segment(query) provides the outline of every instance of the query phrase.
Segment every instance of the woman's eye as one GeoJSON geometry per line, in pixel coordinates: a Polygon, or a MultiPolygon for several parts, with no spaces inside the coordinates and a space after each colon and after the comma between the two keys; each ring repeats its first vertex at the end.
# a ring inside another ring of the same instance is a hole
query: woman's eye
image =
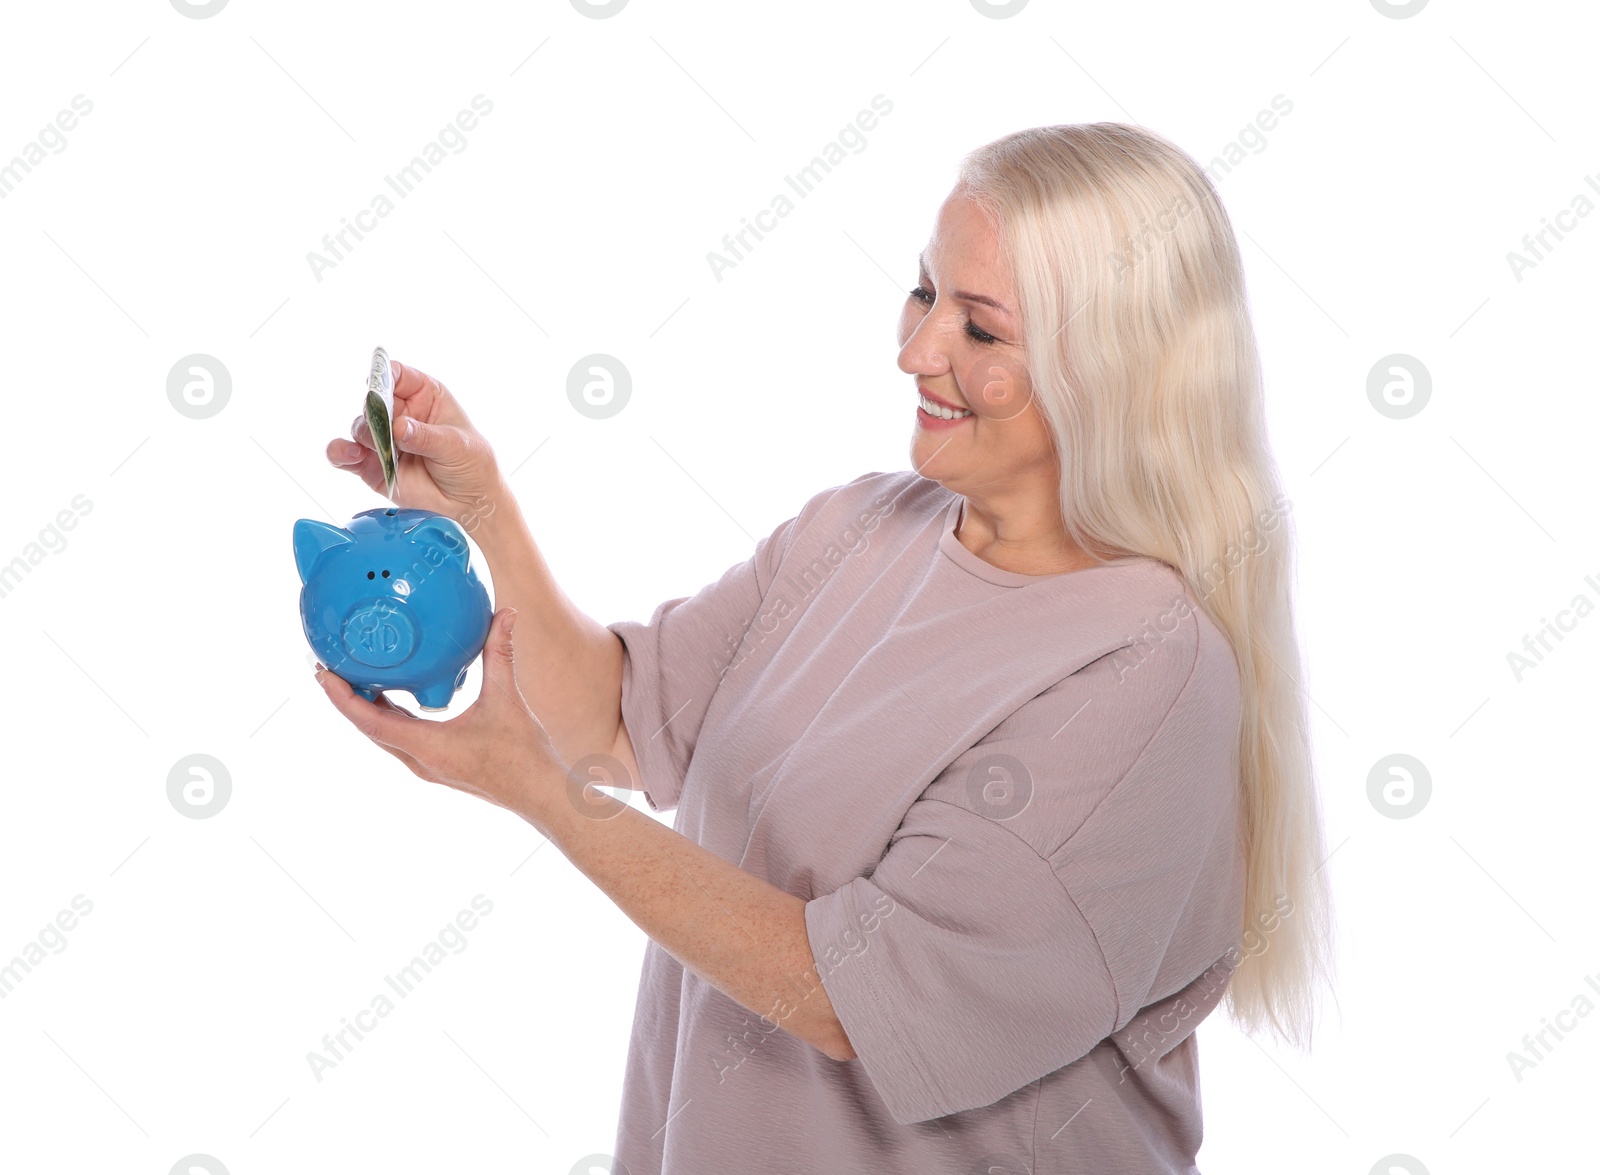
{"type": "MultiPolygon", "coordinates": [[[[998,338],[980,329],[969,317],[965,324],[965,332],[973,341],[983,344],[998,343],[998,338]]],[[[920,283],[909,291],[910,297],[925,304],[931,304],[934,300],[934,295],[920,283]]]]}

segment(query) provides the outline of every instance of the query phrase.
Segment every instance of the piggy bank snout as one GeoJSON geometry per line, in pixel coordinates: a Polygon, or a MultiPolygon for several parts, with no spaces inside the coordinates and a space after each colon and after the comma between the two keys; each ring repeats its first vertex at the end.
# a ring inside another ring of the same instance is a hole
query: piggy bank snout
{"type": "Polygon", "coordinates": [[[347,615],[343,625],[342,642],[347,653],[357,662],[376,668],[390,668],[398,665],[412,655],[419,642],[415,623],[402,606],[392,599],[367,599],[356,604],[347,615]]]}

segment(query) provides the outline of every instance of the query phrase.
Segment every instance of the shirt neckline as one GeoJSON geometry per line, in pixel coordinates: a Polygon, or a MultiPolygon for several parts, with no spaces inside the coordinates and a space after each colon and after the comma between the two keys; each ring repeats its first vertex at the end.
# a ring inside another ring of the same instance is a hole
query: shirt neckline
{"type": "Polygon", "coordinates": [[[1036,575],[1016,572],[998,567],[984,560],[965,547],[955,535],[965,499],[961,494],[953,494],[952,499],[944,512],[939,543],[940,550],[961,569],[980,579],[1003,587],[1020,587],[1108,567],[1121,566],[1151,561],[1149,556],[1134,555],[1103,561],[1096,565],[1074,571],[1036,575]]]}

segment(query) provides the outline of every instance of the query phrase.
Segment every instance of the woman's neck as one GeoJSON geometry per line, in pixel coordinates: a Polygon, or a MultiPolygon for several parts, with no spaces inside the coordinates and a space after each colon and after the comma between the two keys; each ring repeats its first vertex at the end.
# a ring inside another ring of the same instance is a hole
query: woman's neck
{"type": "Polygon", "coordinates": [[[1026,575],[1048,575],[1081,570],[1103,561],[1074,542],[1066,532],[1058,500],[1053,493],[1047,498],[1037,495],[1024,498],[989,495],[980,500],[965,496],[954,536],[977,557],[1000,569],[1026,575]]]}

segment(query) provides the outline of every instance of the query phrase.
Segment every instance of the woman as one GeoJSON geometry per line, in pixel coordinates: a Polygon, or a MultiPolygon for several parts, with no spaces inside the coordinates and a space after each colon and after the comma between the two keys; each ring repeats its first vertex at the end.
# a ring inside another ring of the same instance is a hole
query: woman
{"type": "MultiPolygon", "coordinates": [[[[648,933],[616,1152],[627,1172],[1193,1172],[1202,1134],[1194,1027],[1225,997],[1237,1022],[1304,1043],[1326,935],[1326,899],[1290,605],[1287,506],[1266,445],[1258,364],[1233,231],[1204,172],[1167,141],[1130,125],[1098,124],[1027,129],[972,152],[942,210],[899,324],[900,366],[915,382],[914,472],[870,473],[817,494],[717,581],[638,622],[595,623],[554,584],[483,439],[438,381],[398,364],[399,504],[451,513],[472,527],[500,594],[478,702],[449,723],[418,721],[387,700],[369,705],[329,672],[318,673],[335,706],[421,776],[472,792],[524,816],[648,933]],[[678,810],[673,829],[582,784],[596,780],[641,787],[653,811],[678,810]],[[514,665],[511,610],[523,645],[538,656],[514,665]]],[[[381,490],[377,458],[360,424],[354,442],[331,441],[328,457],[381,490]]]]}

